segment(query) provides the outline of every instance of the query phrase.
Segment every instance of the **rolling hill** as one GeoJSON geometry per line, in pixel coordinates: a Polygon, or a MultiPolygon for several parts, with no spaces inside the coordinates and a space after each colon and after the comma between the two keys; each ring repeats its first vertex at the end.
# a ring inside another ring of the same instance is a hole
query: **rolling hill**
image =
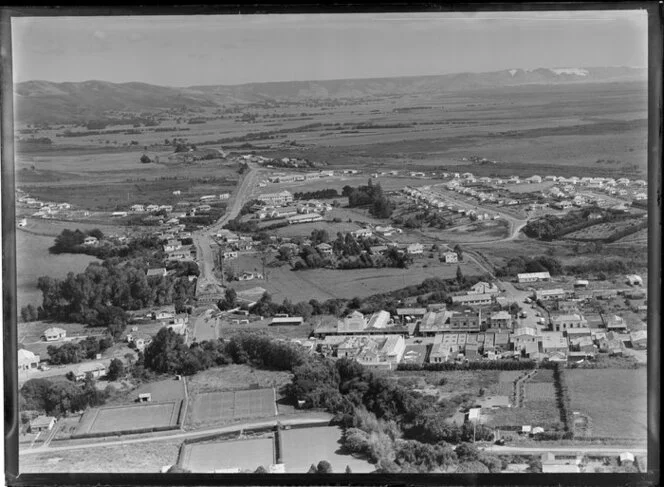
{"type": "Polygon", "coordinates": [[[646,68],[606,67],[602,68],[543,68],[532,70],[515,69],[481,73],[465,73],[444,75],[386,78],[253,83],[233,86],[195,86],[184,88],[165,87],[136,82],[126,83],[113,83],[101,81],[69,82],[29,81],[15,84],[15,108],[16,118],[19,122],[32,123],[42,122],[57,123],[88,120],[102,117],[107,110],[136,112],[153,111],[183,107],[198,108],[267,101],[300,101],[308,99],[348,99],[388,95],[402,95],[420,93],[431,93],[538,84],[591,83],[630,81],[646,81],[646,68]]]}

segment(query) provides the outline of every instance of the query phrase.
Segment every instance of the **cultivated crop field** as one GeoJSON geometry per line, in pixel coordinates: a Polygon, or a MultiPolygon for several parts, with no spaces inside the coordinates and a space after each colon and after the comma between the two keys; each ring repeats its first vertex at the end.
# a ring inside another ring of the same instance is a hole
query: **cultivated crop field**
{"type": "Polygon", "coordinates": [[[104,408],[98,408],[87,411],[82,417],[76,432],[76,436],[105,433],[112,434],[122,431],[128,431],[152,428],[160,428],[175,427],[178,423],[181,401],[173,401],[161,403],[149,403],[138,405],[116,406],[104,408]]]}
{"type": "Polygon", "coordinates": [[[598,436],[612,438],[639,438],[645,441],[647,432],[647,395],[646,372],[645,368],[637,369],[572,369],[565,372],[569,390],[572,410],[590,416],[592,421],[592,436],[598,436]]]}
{"type": "Polygon", "coordinates": [[[274,456],[274,439],[269,437],[240,440],[197,443],[186,445],[178,462],[184,468],[194,473],[212,473],[216,470],[232,468],[238,468],[242,471],[254,472],[259,465],[266,468],[275,461],[274,456]]]}
{"type": "Polygon", "coordinates": [[[256,417],[268,417],[276,415],[275,392],[272,388],[253,390],[202,393],[191,397],[191,424],[196,425],[205,424],[216,421],[222,422],[236,419],[256,417]]]}

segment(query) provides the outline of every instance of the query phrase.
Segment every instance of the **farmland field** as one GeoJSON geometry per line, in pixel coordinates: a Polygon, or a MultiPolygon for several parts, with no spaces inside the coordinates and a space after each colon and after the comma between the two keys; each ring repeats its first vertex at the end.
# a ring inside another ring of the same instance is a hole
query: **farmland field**
{"type": "Polygon", "coordinates": [[[192,396],[191,405],[190,424],[195,425],[207,424],[214,422],[222,422],[237,419],[257,417],[268,417],[277,415],[274,389],[258,389],[256,390],[243,390],[223,392],[213,392],[203,393],[192,396]]]}
{"type": "Polygon", "coordinates": [[[314,428],[300,428],[281,431],[283,449],[282,456],[288,473],[306,473],[311,464],[317,465],[320,460],[326,460],[331,464],[333,473],[343,473],[348,465],[354,473],[367,473],[375,471],[375,466],[364,460],[348,455],[341,454],[337,451],[341,448],[340,440],[342,432],[340,427],[316,427],[314,428]]]}
{"type": "MultiPolygon", "coordinates": [[[[343,298],[364,297],[378,293],[388,292],[420,283],[428,278],[452,279],[456,277],[457,264],[445,264],[435,261],[418,259],[408,269],[390,268],[378,268],[343,270],[321,269],[297,271],[291,271],[289,266],[276,267],[269,269],[268,281],[233,282],[233,287],[238,291],[258,286],[265,288],[272,296],[274,302],[279,302],[288,297],[293,303],[312,299],[325,300],[332,298],[343,298]]],[[[237,260],[237,268],[247,270],[260,269],[261,265],[257,258],[245,257],[237,260]]],[[[483,273],[472,263],[460,263],[460,267],[465,276],[479,275],[483,273]]]]}
{"type": "Polygon", "coordinates": [[[613,438],[639,438],[645,441],[647,432],[647,403],[646,368],[637,369],[574,369],[565,371],[570,397],[572,410],[590,416],[592,421],[592,436],[599,436],[613,438]]]}
{"type": "Polygon", "coordinates": [[[82,417],[76,432],[76,436],[102,433],[113,434],[120,431],[140,430],[146,428],[162,428],[177,425],[181,401],[173,401],[161,403],[149,403],[138,405],[117,406],[93,409],[86,412],[82,417]]]}
{"type": "Polygon", "coordinates": [[[254,472],[259,465],[265,468],[274,463],[274,438],[266,438],[198,443],[185,446],[179,463],[185,468],[194,473],[212,473],[216,470],[238,468],[242,471],[254,472]]]}

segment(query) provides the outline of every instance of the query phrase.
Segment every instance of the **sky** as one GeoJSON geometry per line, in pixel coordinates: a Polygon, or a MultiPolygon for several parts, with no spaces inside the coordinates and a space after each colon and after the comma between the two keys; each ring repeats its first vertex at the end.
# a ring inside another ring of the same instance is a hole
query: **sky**
{"type": "Polygon", "coordinates": [[[647,66],[647,16],[645,11],[623,11],[450,13],[258,15],[188,16],[23,17],[11,19],[15,83],[29,80],[66,81],[100,80],[114,82],[142,82],[166,86],[225,85],[271,81],[314,80],[428,75],[546,67],[647,66]]]}

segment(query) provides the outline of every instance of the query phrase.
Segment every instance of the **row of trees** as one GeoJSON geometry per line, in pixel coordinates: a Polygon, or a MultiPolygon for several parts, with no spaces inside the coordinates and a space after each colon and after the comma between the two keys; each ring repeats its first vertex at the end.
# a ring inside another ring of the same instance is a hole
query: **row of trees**
{"type": "Polygon", "coordinates": [[[497,360],[493,361],[473,361],[461,363],[452,362],[430,363],[419,364],[411,363],[400,363],[397,370],[410,371],[416,371],[420,370],[433,371],[482,370],[529,370],[535,368],[537,362],[530,360],[497,360]]]}
{"type": "Polygon", "coordinates": [[[94,256],[100,259],[107,259],[115,257],[123,259],[139,257],[146,257],[161,258],[164,256],[160,254],[161,246],[161,242],[157,237],[150,235],[144,235],[132,238],[127,244],[119,245],[111,244],[109,241],[107,245],[84,245],[85,238],[90,236],[96,238],[100,241],[104,240],[104,235],[99,229],[95,229],[83,232],[78,229],[74,230],[64,229],[55,239],[54,245],[49,248],[49,252],[53,254],[70,253],[81,253],[94,256]]]}

